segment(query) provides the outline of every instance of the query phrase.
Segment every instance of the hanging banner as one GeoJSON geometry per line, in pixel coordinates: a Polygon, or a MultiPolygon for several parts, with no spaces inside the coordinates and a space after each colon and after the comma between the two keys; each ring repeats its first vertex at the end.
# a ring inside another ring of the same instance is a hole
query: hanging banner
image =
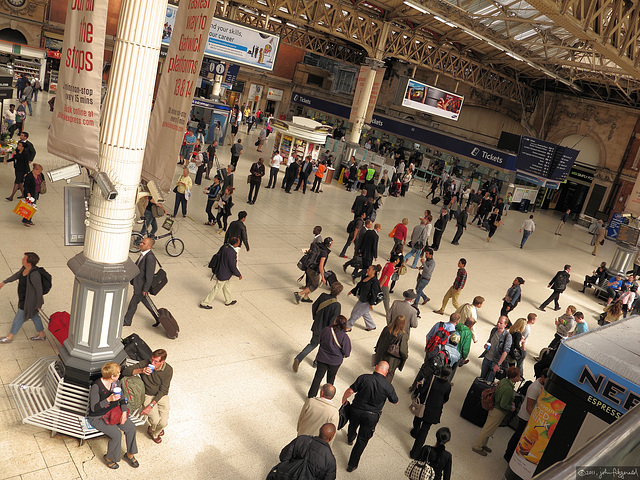
{"type": "Polygon", "coordinates": [[[103,61],[107,15],[109,2],[89,0],[71,0],[68,2],[62,53],[58,77],[57,92],[53,118],[50,126],[47,145],[48,152],[93,170],[98,167],[100,116],[103,61]]]}
{"type": "Polygon", "coordinates": [[[201,64],[216,3],[210,0],[186,1],[177,11],[170,36],[171,40],[163,67],[156,100],[151,116],[141,178],[148,181],[154,179],[163,190],[169,191],[173,178],[179,149],[182,143],[189,117],[196,84],[201,68],[201,64]]]}

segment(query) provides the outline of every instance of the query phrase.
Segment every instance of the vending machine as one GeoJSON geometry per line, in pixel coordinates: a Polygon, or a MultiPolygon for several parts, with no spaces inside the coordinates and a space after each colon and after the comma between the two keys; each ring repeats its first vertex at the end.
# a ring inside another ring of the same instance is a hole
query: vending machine
{"type": "Polygon", "coordinates": [[[564,459],[586,444],[609,425],[624,415],[640,401],[640,317],[634,316],[568,339],[562,343],[552,363],[549,376],[536,404],[504,476],[505,480],[528,480],[555,463],[564,459]]]}

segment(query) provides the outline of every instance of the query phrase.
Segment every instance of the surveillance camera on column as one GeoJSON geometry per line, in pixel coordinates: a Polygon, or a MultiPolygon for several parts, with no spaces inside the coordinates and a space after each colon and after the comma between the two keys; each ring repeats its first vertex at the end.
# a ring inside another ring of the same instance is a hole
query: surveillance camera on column
{"type": "Polygon", "coordinates": [[[99,187],[105,199],[109,200],[113,200],[117,197],[118,193],[108,175],[104,172],[98,172],[94,177],[95,182],[99,187]]]}

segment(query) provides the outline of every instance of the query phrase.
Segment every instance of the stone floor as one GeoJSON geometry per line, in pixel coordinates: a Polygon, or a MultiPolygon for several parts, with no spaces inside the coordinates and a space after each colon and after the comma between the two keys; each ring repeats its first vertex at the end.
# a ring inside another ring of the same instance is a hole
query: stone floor
{"type": "MultiPolygon", "coordinates": [[[[197,307],[211,286],[206,264],[223,239],[214,228],[206,226],[204,186],[194,188],[187,219],[178,218],[178,235],[187,245],[184,254],[177,258],[167,257],[162,240],[154,248],[171,281],[155,301],[173,312],[182,329],[178,340],[167,340],[160,330],[151,328],[151,316],[140,307],[131,327],[125,327],[123,334],[138,333],[153,348],[166,348],[175,373],[171,389],[171,420],[162,444],[156,446],[139,427],[138,438],[140,468],[135,471],[124,462],[116,473],[107,469],[102,460],[107,441],[98,438],[79,446],[76,440],[23,424],[6,385],[39,357],[54,354],[58,348],[50,335],[47,342],[30,342],[27,338],[35,333],[32,322],[25,325],[12,344],[0,346],[0,479],[105,479],[110,478],[261,479],[276,462],[279,450],[296,436],[296,421],[313,375],[312,356],[304,360],[297,375],[290,370],[293,357],[310,340],[310,305],[296,305],[293,298],[300,272],[295,266],[301,250],[309,245],[314,225],[323,225],[323,235],[334,237],[335,245],[327,264],[348,287],[352,280],[343,273],[337,254],[344,243],[354,195],[335,183],[323,186],[323,194],[297,192],[286,196],[281,189],[261,189],[256,205],[247,205],[245,175],[257,157],[254,131],[246,141],[236,177],[234,217],[242,208],[248,211],[247,225],[251,252],[241,251],[238,264],[244,279],[232,281],[231,289],[237,305],[225,308],[219,298],[210,312],[197,307]]],[[[433,300],[423,308],[419,327],[411,336],[409,361],[393,382],[401,401],[396,405],[387,404],[375,434],[364,453],[359,469],[349,475],[345,470],[350,451],[344,430],[338,433],[333,448],[338,463],[338,479],[402,478],[411,445],[408,386],[423,358],[424,336],[434,323],[445,318],[432,313],[455,277],[457,260],[465,256],[469,278],[460,298],[465,303],[478,294],[486,298],[477,329],[481,341],[472,348],[471,362],[457,373],[451,399],[445,406],[441,424],[452,430],[453,479],[499,479],[507,466],[501,456],[512,431],[503,427],[489,443],[495,451],[484,459],[471,452],[471,444],[480,429],[459,417],[462,402],[474,377],[479,373],[481,346],[498,317],[502,298],[516,275],[526,280],[517,314],[540,313],[527,347],[534,355],[553,338],[555,312],[539,313],[536,308],[548,295],[547,282],[566,262],[573,265],[571,284],[561,298],[563,308],[572,303],[585,313],[591,329],[596,327],[596,318],[602,307],[593,296],[578,293],[582,279],[602,261],[610,261],[615,247],[608,241],[597,258],[590,255],[589,236],[584,229],[566,225],[562,236],[553,235],[559,217],[553,212],[536,212],[537,229],[523,250],[518,248],[520,226],[526,217],[520,212],[510,212],[490,244],[482,230],[470,225],[456,248],[449,243],[455,230],[450,223],[435,258],[437,267],[426,292],[433,300]]],[[[65,263],[81,249],[63,246],[63,183],[57,182],[41,200],[33,229],[23,227],[8,201],[1,212],[0,277],[5,278],[17,270],[24,251],[33,250],[40,254],[42,263],[53,275],[53,288],[44,305],[46,313],[71,309],[73,276],[65,263]]],[[[393,243],[387,234],[402,217],[408,217],[410,230],[427,207],[431,208],[417,183],[404,198],[386,198],[377,218],[382,225],[378,260],[382,264],[393,243]]],[[[367,333],[360,320],[352,332],[353,351],[339,371],[336,383],[339,397],[359,374],[370,372],[370,355],[384,322],[382,304],[373,310],[379,330],[367,333]]],[[[46,137],[50,113],[43,94],[26,126],[38,152],[36,160],[48,170],[66,163],[46,153],[46,137]]],[[[0,318],[0,335],[7,334],[18,302],[14,284],[0,290],[0,304],[5,312],[0,318]]],[[[13,179],[12,164],[0,165],[0,183],[8,195],[13,179]]],[[[411,271],[399,280],[394,299],[405,289],[415,287],[415,272],[411,271]]],[[[355,301],[345,293],[339,298],[347,315],[355,301]]],[[[531,354],[525,362],[525,377],[533,378],[531,354]]],[[[222,162],[228,162],[228,147],[222,147],[219,155],[222,162]]],[[[426,441],[434,442],[435,427],[426,441]]]]}

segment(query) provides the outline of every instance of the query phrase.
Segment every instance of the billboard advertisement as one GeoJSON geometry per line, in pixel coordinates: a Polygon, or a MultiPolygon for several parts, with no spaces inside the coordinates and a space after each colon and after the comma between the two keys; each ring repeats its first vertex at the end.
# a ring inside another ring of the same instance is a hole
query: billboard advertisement
{"type": "Polygon", "coordinates": [[[463,96],[457,95],[417,81],[409,78],[405,89],[401,105],[407,107],[422,111],[426,113],[457,121],[459,117],[462,106],[464,100],[463,96]]]}
{"type": "MultiPolygon", "coordinates": [[[[213,57],[269,71],[273,70],[280,40],[278,36],[245,26],[213,17],[206,40],[204,54],[213,57]]],[[[169,46],[173,34],[178,7],[168,5],[162,37],[162,45],[169,46]]]]}

